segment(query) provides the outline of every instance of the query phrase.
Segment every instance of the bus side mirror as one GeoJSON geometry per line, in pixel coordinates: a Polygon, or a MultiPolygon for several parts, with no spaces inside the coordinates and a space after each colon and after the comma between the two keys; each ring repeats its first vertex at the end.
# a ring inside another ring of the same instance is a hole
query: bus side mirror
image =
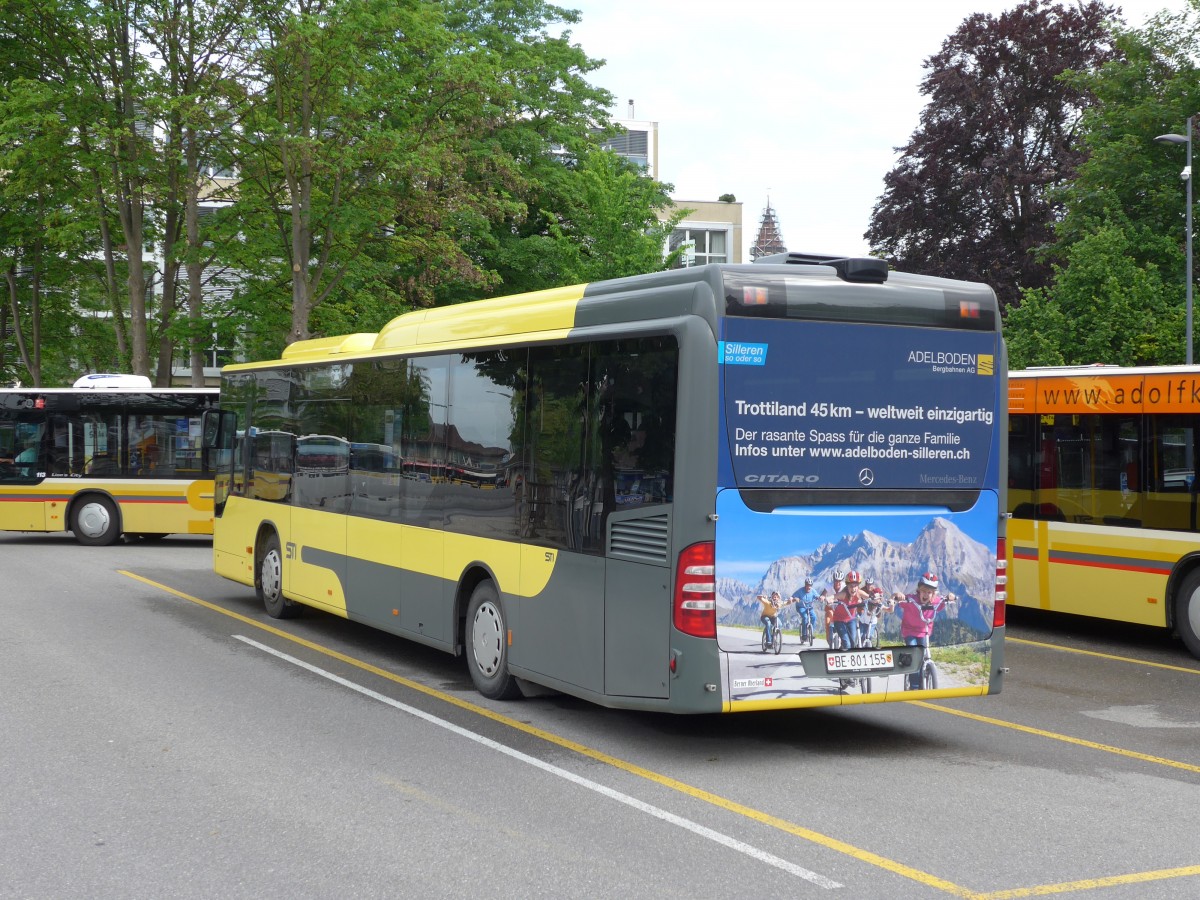
{"type": "Polygon", "coordinates": [[[216,409],[207,409],[202,416],[202,447],[206,450],[233,450],[235,441],[237,418],[235,412],[216,409]]]}

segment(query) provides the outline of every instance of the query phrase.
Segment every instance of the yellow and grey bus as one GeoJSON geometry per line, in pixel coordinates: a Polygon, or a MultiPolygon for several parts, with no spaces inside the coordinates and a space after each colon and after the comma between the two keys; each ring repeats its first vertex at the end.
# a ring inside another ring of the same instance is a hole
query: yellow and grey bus
{"type": "Polygon", "coordinates": [[[112,377],[95,387],[51,389],[0,389],[0,530],[38,532],[71,531],[81,544],[110,545],[123,534],[150,540],[172,534],[212,534],[212,481],[201,450],[202,413],[217,402],[218,390],[110,386],[127,382],[112,377]]]}
{"type": "Polygon", "coordinates": [[[884,261],[788,255],[752,265],[710,265],[413,312],[398,316],[379,332],[295,342],[279,359],[224,367],[219,411],[205,421],[205,444],[215,452],[215,572],[255,589],[270,615],[283,619],[308,606],[463,656],[476,688],[489,698],[507,699],[536,684],[609,706],[688,713],[803,707],[996,693],[1002,680],[1005,358],[994,292],[983,285],[889,272],[884,261]],[[862,573],[890,591],[870,642],[802,637],[795,619],[807,579],[832,590],[842,569],[862,573]],[[909,595],[925,573],[938,573],[943,594],[914,635],[889,594],[909,595]],[[786,597],[768,645],[757,596],[777,589],[786,597]]]}
{"type": "Polygon", "coordinates": [[[1151,367],[1081,366],[1010,372],[1009,469],[1011,603],[1022,606],[1174,629],[1191,652],[1200,658],[1200,542],[1198,538],[1196,463],[1200,437],[1200,367],[1151,367]]]}

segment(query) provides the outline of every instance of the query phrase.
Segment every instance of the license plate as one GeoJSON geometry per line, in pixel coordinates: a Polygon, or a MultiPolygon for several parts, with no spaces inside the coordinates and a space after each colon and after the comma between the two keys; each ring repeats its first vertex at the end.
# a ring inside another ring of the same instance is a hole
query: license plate
{"type": "Polygon", "coordinates": [[[858,671],[868,671],[894,668],[893,651],[889,650],[864,650],[862,651],[832,652],[825,655],[827,672],[858,671]]]}

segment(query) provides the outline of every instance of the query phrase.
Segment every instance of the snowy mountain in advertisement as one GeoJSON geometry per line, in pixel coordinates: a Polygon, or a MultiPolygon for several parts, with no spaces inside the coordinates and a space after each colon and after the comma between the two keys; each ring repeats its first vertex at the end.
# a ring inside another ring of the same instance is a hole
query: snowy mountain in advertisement
{"type": "Polygon", "coordinates": [[[887,594],[912,592],[921,573],[931,570],[939,575],[942,593],[952,592],[958,596],[958,607],[949,611],[975,630],[990,633],[993,613],[996,564],[994,549],[972,539],[947,518],[933,518],[911,542],[896,542],[866,530],[820,546],[810,553],[783,557],[770,563],[756,585],[720,576],[720,564],[717,571],[718,617],[720,624],[758,626],[760,613],[756,595],[778,591],[785,599],[799,593],[806,577],[812,577],[817,590],[832,589],[834,571],[855,569],[878,584],[887,594]]]}

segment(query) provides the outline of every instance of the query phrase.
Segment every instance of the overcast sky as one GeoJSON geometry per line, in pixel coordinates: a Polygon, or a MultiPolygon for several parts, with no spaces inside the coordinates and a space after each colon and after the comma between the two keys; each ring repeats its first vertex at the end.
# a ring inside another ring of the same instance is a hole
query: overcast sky
{"type": "MultiPolygon", "coordinates": [[[[628,101],[634,101],[634,119],[659,122],[659,178],[674,185],[676,200],[713,200],[729,192],[743,203],[744,262],[768,199],[776,212],[787,248],[819,253],[861,255],[869,249],[863,237],[886,174],[917,125],[924,99],[919,92],[924,63],[967,16],[977,11],[996,15],[1018,4],[1010,0],[687,0],[559,0],[559,5],[580,10],[583,20],[572,29],[573,39],[592,57],[607,60],[590,80],[615,94],[614,117],[629,118],[628,101]]],[[[1129,24],[1139,26],[1161,9],[1180,12],[1187,0],[1128,0],[1120,5],[1129,24]]]]}

